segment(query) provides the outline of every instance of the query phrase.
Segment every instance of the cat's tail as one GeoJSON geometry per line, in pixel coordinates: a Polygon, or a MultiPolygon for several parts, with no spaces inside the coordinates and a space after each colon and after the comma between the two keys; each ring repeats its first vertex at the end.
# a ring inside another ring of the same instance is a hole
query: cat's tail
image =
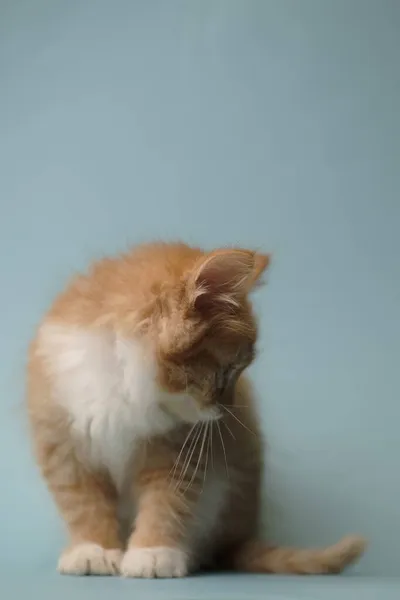
{"type": "Polygon", "coordinates": [[[356,562],[362,555],[367,545],[365,540],[358,536],[347,536],[334,545],[319,549],[301,549],[285,547],[272,547],[260,542],[248,542],[235,552],[232,565],[235,570],[243,572],[289,574],[323,574],[338,573],[342,571],[348,566],[356,562]]]}

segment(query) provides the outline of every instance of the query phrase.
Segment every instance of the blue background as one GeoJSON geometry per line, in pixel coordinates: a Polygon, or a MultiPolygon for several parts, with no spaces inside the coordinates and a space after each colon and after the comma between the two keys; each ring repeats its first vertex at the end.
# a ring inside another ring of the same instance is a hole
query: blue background
{"type": "Polygon", "coordinates": [[[400,353],[400,169],[400,3],[395,0],[232,0],[162,1],[2,0],[0,7],[0,477],[0,560],[2,567],[52,568],[63,541],[62,525],[31,461],[24,419],[23,396],[26,347],[36,324],[55,294],[73,272],[101,254],[115,252],[141,240],[180,238],[209,247],[232,243],[271,250],[275,256],[268,287],[257,293],[256,304],[261,316],[260,356],[253,372],[260,394],[263,423],[270,442],[266,488],[265,521],[274,540],[305,545],[329,542],[352,530],[370,537],[371,549],[358,568],[361,574],[400,575],[400,410],[398,377],[400,353]]]}

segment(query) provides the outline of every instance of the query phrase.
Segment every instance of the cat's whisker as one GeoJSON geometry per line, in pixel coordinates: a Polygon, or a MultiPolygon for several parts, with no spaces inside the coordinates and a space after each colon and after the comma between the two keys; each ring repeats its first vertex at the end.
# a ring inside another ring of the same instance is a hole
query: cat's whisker
{"type": "Polygon", "coordinates": [[[216,422],[218,430],[222,445],[223,452],[225,460],[226,469],[228,480],[229,478],[229,472],[227,459],[224,441],[223,442],[223,437],[221,431],[218,420],[216,422]]]}
{"type": "Polygon", "coordinates": [[[207,436],[208,440],[207,441],[206,460],[205,464],[203,481],[202,492],[203,492],[205,484],[207,471],[208,462],[210,447],[210,435],[209,433],[210,427],[212,431],[212,423],[211,421],[207,423],[207,427],[206,432],[207,430],[207,436]]]}
{"type": "MultiPolygon", "coordinates": [[[[180,485],[182,472],[186,463],[188,456],[198,434],[197,428],[190,430],[193,431],[193,435],[189,445],[187,448],[185,456],[183,462],[180,466],[180,471],[178,477],[177,474],[176,469],[175,469],[171,479],[171,484],[175,483],[174,491],[176,491],[180,485]]],[[[179,467],[180,459],[177,459],[177,468],[179,467]]]]}
{"type": "Polygon", "coordinates": [[[176,485],[174,489],[178,490],[183,481],[185,477],[195,450],[202,431],[202,423],[195,423],[199,426],[194,436],[186,454],[184,462],[176,485]]]}
{"type": "Polygon", "coordinates": [[[202,426],[201,430],[203,433],[202,437],[202,441],[195,469],[193,473],[189,483],[186,487],[184,491],[185,494],[188,489],[189,489],[195,478],[200,464],[203,453],[206,436],[207,430],[208,422],[205,422],[202,426]]]}
{"type": "Polygon", "coordinates": [[[198,424],[199,423],[195,423],[191,428],[188,433],[184,441],[180,451],[169,473],[169,475],[171,479],[172,482],[179,464],[180,459],[188,441],[189,440],[192,433],[195,429],[198,424]]]}
{"type": "Polygon", "coordinates": [[[199,441],[201,437],[202,429],[202,423],[197,423],[198,427],[196,433],[192,442],[185,457],[184,463],[182,467],[176,490],[183,483],[195,452],[199,441]]]}
{"type": "Polygon", "coordinates": [[[236,441],[236,438],[232,431],[225,421],[222,420],[222,423],[226,428],[230,434],[232,438],[236,441]]]}
{"type": "Polygon", "coordinates": [[[242,425],[242,427],[248,431],[253,435],[256,435],[255,432],[254,432],[250,429],[227,407],[223,405],[221,405],[236,421],[242,425]]]}

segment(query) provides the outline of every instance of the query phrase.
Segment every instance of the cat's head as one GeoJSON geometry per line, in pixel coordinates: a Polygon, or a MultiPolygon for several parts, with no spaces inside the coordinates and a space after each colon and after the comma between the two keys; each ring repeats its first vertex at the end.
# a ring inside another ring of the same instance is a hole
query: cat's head
{"type": "Polygon", "coordinates": [[[168,410],[175,412],[185,421],[208,420],[219,416],[219,405],[230,401],[235,383],[242,372],[254,360],[257,335],[257,326],[248,295],[258,284],[269,263],[269,256],[242,249],[221,249],[208,253],[201,253],[192,260],[182,260],[181,268],[173,270],[175,279],[172,285],[168,286],[158,302],[159,310],[157,322],[156,351],[157,356],[158,382],[165,395],[168,410]],[[171,399],[181,398],[183,402],[167,402],[171,399]]]}

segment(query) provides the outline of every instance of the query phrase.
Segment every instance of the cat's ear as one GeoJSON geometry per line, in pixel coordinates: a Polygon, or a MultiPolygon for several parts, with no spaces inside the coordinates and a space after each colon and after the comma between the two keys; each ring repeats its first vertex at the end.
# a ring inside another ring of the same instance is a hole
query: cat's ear
{"type": "Polygon", "coordinates": [[[190,274],[188,291],[190,295],[191,304],[198,308],[208,305],[223,302],[233,305],[238,305],[243,298],[259,283],[261,276],[270,262],[270,256],[247,250],[237,249],[225,249],[212,252],[201,259],[190,274]]]}
{"type": "Polygon", "coordinates": [[[253,253],[254,264],[250,280],[250,291],[255,287],[259,286],[263,283],[262,278],[263,274],[269,266],[271,261],[271,254],[253,253]]]}

